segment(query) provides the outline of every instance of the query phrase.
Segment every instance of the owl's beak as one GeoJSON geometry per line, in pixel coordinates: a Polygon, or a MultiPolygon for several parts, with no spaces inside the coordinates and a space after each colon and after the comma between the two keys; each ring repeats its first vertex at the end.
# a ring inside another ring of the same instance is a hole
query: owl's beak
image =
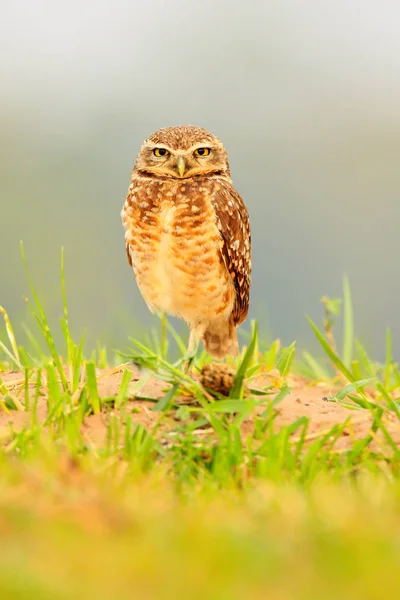
{"type": "Polygon", "coordinates": [[[181,156],[179,157],[178,158],[176,164],[177,170],[179,174],[180,177],[184,177],[183,176],[185,172],[186,166],[184,158],[181,156]]]}

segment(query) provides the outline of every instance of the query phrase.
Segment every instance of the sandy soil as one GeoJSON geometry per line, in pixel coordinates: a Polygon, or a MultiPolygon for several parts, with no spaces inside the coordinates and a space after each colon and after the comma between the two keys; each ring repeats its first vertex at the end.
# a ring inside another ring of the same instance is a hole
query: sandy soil
{"type": "MultiPolygon", "coordinates": [[[[351,410],[328,400],[336,391],[323,384],[314,385],[302,377],[291,377],[286,381],[291,388],[290,394],[276,407],[275,431],[303,416],[309,417],[310,422],[306,438],[313,440],[326,433],[336,424],[341,424],[350,419],[335,445],[339,451],[349,448],[356,439],[364,438],[371,430],[372,417],[369,410],[351,410]]],[[[116,408],[105,408],[101,414],[87,416],[84,423],[82,433],[89,444],[101,445],[105,442],[108,418],[115,415],[120,418],[123,427],[123,419],[116,408]]],[[[153,412],[154,402],[136,399],[132,397],[129,401],[125,412],[131,414],[133,422],[150,429],[160,417],[160,413],[153,412]]],[[[29,412],[13,410],[8,415],[3,409],[0,413],[0,440],[6,440],[10,435],[10,424],[14,431],[20,431],[30,423],[32,416],[29,412]]],[[[98,371],[98,388],[100,397],[105,398],[115,395],[118,391],[124,369],[128,368],[125,364],[122,368],[98,371]]],[[[140,396],[157,400],[163,397],[169,385],[153,377],[139,391],[140,396]]],[[[24,384],[20,373],[8,372],[0,374],[11,396],[18,396],[24,384]]],[[[383,421],[395,443],[400,447],[400,421],[392,414],[385,414],[383,421]]],[[[242,431],[244,435],[252,434],[255,415],[264,412],[267,404],[279,391],[277,386],[264,405],[257,408],[252,418],[244,421],[242,431]]],[[[159,431],[159,435],[163,436],[177,424],[172,409],[159,431]]],[[[262,388],[276,383],[276,375],[267,374],[258,379],[252,386],[262,388]]],[[[47,413],[46,397],[39,398],[37,415],[40,421],[45,420],[47,413]]],[[[373,437],[372,447],[381,448],[386,444],[382,433],[372,433],[373,437]]],[[[132,373],[132,385],[141,378],[135,367],[128,366],[132,373]]],[[[182,403],[194,403],[193,399],[183,396],[177,400],[182,403]]],[[[33,395],[34,387],[29,391],[33,395]]]]}

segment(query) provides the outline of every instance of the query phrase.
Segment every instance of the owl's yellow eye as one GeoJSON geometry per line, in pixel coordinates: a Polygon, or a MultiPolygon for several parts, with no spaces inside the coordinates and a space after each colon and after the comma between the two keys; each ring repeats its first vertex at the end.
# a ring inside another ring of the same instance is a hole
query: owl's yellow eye
{"type": "Polygon", "coordinates": [[[154,148],[153,153],[156,157],[165,157],[169,156],[170,152],[167,149],[163,148],[154,148]]]}
{"type": "Polygon", "coordinates": [[[210,148],[198,148],[194,151],[194,155],[202,157],[207,156],[209,155],[211,151],[210,148]]]}

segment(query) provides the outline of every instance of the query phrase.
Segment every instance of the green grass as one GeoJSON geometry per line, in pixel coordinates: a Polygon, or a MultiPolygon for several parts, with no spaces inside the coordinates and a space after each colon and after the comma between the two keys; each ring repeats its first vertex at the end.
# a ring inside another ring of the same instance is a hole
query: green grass
{"type": "MultiPolygon", "coordinates": [[[[5,308],[0,308],[5,327],[0,359],[0,524],[3,550],[0,565],[0,598],[127,598],[294,599],[380,598],[394,595],[399,587],[400,502],[399,453],[396,431],[400,425],[400,372],[392,354],[390,331],[386,335],[386,360],[382,363],[372,361],[355,334],[350,286],[345,278],[343,293],[343,347],[339,355],[334,334],[341,307],[340,299],[322,298],[325,313],[322,329],[308,319],[321,348],[322,358],[306,353],[296,357],[296,344],[283,349],[278,339],[266,346],[260,341],[257,323],[252,323],[246,346],[237,360],[228,359],[236,374],[228,398],[209,390],[182,370],[182,358],[172,361],[170,356],[184,355],[185,343],[162,316],[159,333],[152,331],[147,344],[131,339],[131,348],[111,354],[101,347],[86,356],[83,335],[77,342],[71,338],[62,257],[61,322],[64,344],[57,348],[39,297],[27,273],[31,290],[28,303],[38,334],[28,331],[28,346],[19,346],[5,308]],[[294,374],[305,373],[311,385],[324,380],[333,390],[325,405],[348,407],[348,417],[314,433],[306,413],[286,425],[277,426],[277,414],[290,391],[294,374]],[[339,443],[352,416],[370,415],[371,427],[342,447],[339,443]],[[119,385],[110,396],[101,393],[102,374],[121,363],[119,385]],[[106,432],[101,442],[90,439],[86,427],[101,418],[106,432]],[[162,397],[149,397],[143,390],[152,376],[162,381],[162,397]],[[146,403],[150,426],[136,421],[138,403],[146,403]],[[139,378],[132,379],[131,361],[143,369],[139,378]],[[261,386],[257,383],[266,373],[274,383],[261,386]],[[7,374],[11,368],[16,374],[12,383],[7,374]]],[[[200,371],[209,358],[203,351],[193,359],[194,370],[200,371]]]]}

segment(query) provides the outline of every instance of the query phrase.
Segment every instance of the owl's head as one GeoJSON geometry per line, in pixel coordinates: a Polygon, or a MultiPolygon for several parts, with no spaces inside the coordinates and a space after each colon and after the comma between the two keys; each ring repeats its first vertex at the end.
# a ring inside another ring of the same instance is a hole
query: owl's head
{"type": "Polygon", "coordinates": [[[195,126],[178,126],[160,129],[148,138],[143,144],[136,160],[135,170],[143,173],[161,178],[176,178],[182,179],[200,175],[208,175],[217,174],[226,177],[230,176],[228,157],[222,142],[215,136],[206,130],[195,126]]]}

